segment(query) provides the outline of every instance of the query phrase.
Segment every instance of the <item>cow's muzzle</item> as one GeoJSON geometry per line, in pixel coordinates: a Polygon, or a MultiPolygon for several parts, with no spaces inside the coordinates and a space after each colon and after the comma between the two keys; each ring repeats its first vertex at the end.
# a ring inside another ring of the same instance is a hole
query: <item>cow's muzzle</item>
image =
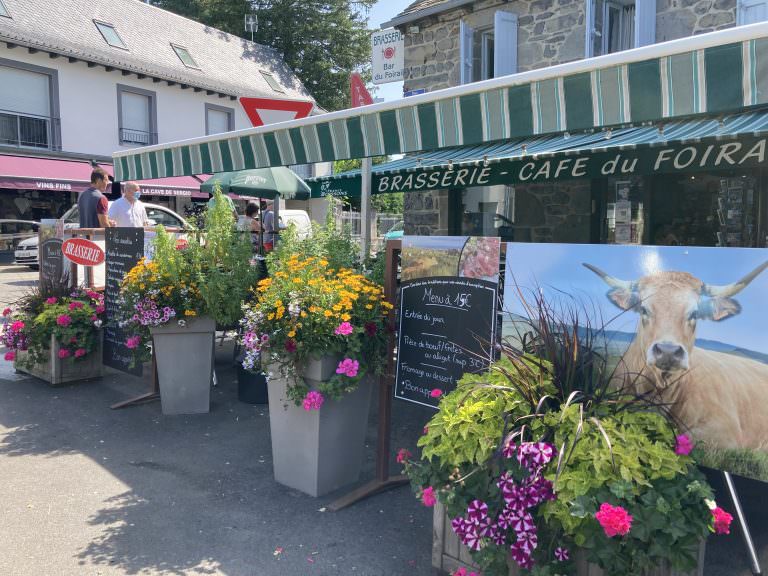
{"type": "Polygon", "coordinates": [[[687,350],[679,344],[673,342],[663,341],[656,341],[648,348],[647,359],[648,364],[664,372],[670,372],[686,370],[689,368],[689,356],[687,350]]]}

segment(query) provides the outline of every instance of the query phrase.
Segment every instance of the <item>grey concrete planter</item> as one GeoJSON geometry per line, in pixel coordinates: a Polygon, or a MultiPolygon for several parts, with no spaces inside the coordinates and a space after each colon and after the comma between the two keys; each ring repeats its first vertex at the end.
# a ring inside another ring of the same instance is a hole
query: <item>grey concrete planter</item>
{"type": "MultiPolygon", "coordinates": [[[[373,382],[372,378],[364,378],[356,390],[337,401],[327,398],[320,410],[305,411],[302,406],[297,406],[287,397],[288,377],[281,375],[277,367],[272,366],[269,384],[269,407],[274,475],[277,482],[315,497],[326,494],[358,480],[363,460],[363,453],[373,382]]],[[[310,361],[301,372],[310,389],[334,374],[339,359],[335,357],[326,357],[319,360],[310,361]]]]}
{"type": "Polygon", "coordinates": [[[46,362],[29,366],[21,366],[19,362],[26,359],[27,352],[20,352],[14,366],[17,371],[29,374],[47,382],[53,386],[59,386],[73,382],[101,378],[103,374],[102,355],[102,330],[98,330],[97,337],[97,345],[95,349],[85,356],[79,359],[71,357],[60,359],[58,355],[60,347],[55,337],[51,335],[50,352],[49,357],[46,362]]]}
{"type": "MultiPolygon", "coordinates": [[[[434,508],[432,565],[439,574],[451,574],[463,566],[469,572],[478,569],[473,562],[469,551],[461,542],[451,527],[450,521],[447,517],[444,505],[437,503],[434,508]]],[[[698,566],[695,570],[685,573],[673,570],[665,565],[636,576],[703,576],[703,571],[705,551],[705,541],[702,541],[699,549],[698,566]]],[[[605,572],[598,566],[587,562],[585,554],[581,551],[576,551],[575,558],[576,569],[575,576],[605,576],[605,572]]],[[[508,576],[523,576],[524,572],[512,561],[508,576]]]]}
{"type": "Polygon", "coordinates": [[[188,320],[183,328],[175,320],[163,326],[150,329],[154,343],[154,353],[156,357],[162,409],[163,414],[169,415],[206,413],[210,411],[210,390],[213,372],[213,356],[215,333],[215,321],[207,316],[188,320]]]}

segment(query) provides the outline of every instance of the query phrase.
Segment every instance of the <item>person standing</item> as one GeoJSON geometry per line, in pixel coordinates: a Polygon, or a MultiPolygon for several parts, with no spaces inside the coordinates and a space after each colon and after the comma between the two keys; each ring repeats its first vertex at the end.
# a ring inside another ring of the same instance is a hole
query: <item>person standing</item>
{"type": "Polygon", "coordinates": [[[272,200],[266,200],[264,209],[262,211],[262,222],[264,234],[264,250],[267,252],[273,251],[274,247],[276,233],[275,232],[274,201],[272,200]]]}
{"type": "Polygon", "coordinates": [[[246,207],[245,215],[238,218],[237,227],[238,231],[243,232],[250,232],[252,245],[256,251],[259,246],[259,234],[261,231],[261,226],[258,219],[259,213],[259,206],[257,202],[253,201],[249,201],[246,207]]]}
{"type": "Polygon", "coordinates": [[[114,202],[109,209],[108,215],[110,219],[114,221],[117,227],[142,227],[150,225],[144,204],[139,199],[141,194],[139,185],[135,182],[125,182],[122,187],[122,197],[114,202]]]}
{"type": "MultiPolygon", "coordinates": [[[[231,211],[234,219],[237,224],[238,219],[238,215],[236,207],[232,198],[227,195],[222,193],[221,196],[223,200],[228,207],[231,211]]],[[[212,195],[207,204],[209,210],[216,204],[216,196],[212,195]]]]}
{"type": "Polygon", "coordinates": [[[104,193],[107,188],[110,184],[109,175],[104,169],[97,167],[91,172],[90,187],[80,193],[77,201],[79,216],[79,224],[80,228],[103,228],[113,226],[108,217],[108,201],[104,193]]]}

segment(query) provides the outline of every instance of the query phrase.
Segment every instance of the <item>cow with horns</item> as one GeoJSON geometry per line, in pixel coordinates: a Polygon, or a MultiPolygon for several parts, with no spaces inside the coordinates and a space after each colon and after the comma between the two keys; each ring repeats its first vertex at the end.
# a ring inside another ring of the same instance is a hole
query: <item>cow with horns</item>
{"type": "Polygon", "coordinates": [[[638,313],[640,317],[635,337],[623,357],[623,367],[641,393],[655,391],[677,421],[687,428],[694,438],[724,448],[768,449],[768,406],[765,399],[768,392],[768,364],[740,356],[702,349],[695,346],[697,323],[701,321],[721,321],[741,313],[741,305],[733,297],[744,289],[768,267],[767,261],[736,282],[722,286],[710,285],[686,272],[660,271],[633,281],[618,279],[590,264],[583,265],[596,274],[610,287],[606,297],[620,309],[638,313]]]}

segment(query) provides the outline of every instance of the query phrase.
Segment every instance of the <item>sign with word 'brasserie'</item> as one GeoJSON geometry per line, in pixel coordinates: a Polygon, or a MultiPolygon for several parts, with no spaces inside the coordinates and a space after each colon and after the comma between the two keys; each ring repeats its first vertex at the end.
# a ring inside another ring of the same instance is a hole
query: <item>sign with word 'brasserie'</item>
{"type": "Polygon", "coordinates": [[[136,375],[142,375],[142,365],[139,363],[133,366],[133,353],[125,345],[128,336],[117,323],[120,309],[120,289],[124,277],[144,255],[144,232],[143,228],[114,227],[105,229],[106,243],[105,303],[106,313],[106,324],[104,329],[103,346],[103,363],[113,368],[136,375]]]}
{"type": "Polygon", "coordinates": [[[105,254],[99,245],[85,238],[71,238],[63,242],[62,247],[62,254],[69,260],[77,264],[85,266],[96,266],[104,262],[105,254]]]}
{"type": "Polygon", "coordinates": [[[404,36],[395,28],[372,32],[372,83],[381,84],[392,82],[402,81],[404,73],[404,36]]]}
{"type": "Polygon", "coordinates": [[[395,397],[435,408],[441,395],[452,390],[465,373],[479,373],[487,370],[493,357],[496,318],[500,244],[498,238],[440,237],[404,237],[402,243],[402,281],[395,397]]]}

